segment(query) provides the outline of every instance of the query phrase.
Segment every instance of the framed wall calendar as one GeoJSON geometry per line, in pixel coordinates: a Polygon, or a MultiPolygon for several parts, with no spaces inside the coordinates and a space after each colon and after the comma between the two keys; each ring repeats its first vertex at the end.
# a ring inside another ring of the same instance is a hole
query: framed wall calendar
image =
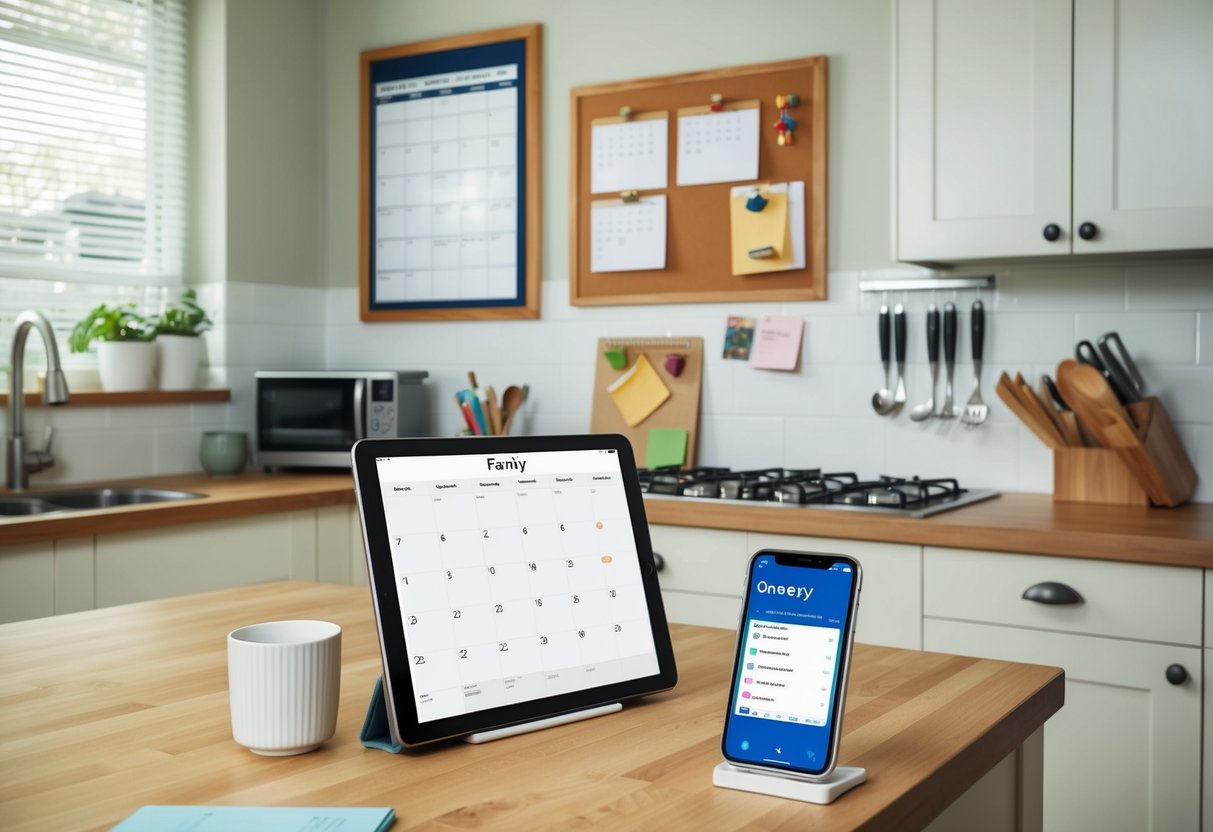
{"type": "Polygon", "coordinates": [[[360,113],[360,313],[363,321],[535,318],[539,316],[540,246],[540,24],[532,24],[366,51],[361,54],[360,113]]]}

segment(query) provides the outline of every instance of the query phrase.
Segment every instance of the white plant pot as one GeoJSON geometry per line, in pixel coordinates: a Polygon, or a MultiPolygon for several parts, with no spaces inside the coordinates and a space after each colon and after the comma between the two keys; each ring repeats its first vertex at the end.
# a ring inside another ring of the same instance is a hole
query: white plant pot
{"type": "Polygon", "coordinates": [[[153,389],[156,351],[154,342],[133,342],[103,341],[98,343],[98,351],[101,388],[106,391],[136,391],[153,389]]]}
{"type": "Polygon", "coordinates": [[[193,390],[197,385],[200,339],[195,336],[161,334],[156,337],[157,369],[158,388],[162,390],[193,390]]]}

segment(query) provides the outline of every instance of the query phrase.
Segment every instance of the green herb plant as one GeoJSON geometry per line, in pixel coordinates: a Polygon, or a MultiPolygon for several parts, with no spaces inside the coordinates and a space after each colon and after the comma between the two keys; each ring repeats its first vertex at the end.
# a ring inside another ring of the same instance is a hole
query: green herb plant
{"type": "Polygon", "coordinates": [[[69,337],[69,346],[73,353],[85,353],[93,341],[149,341],[154,338],[156,331],[153,323],[138,313],[133,305],[111,306],[101,304],[90,311],[88,315],[76,324],[69,337]]]}
{"type": "Polygon", "coordinates": [[[153,321],[155,334],[178,335],[196,337],[211,327],[212,323],[206,313],[196,302],[196,292],[192,289],[184,289],[178,300],[169,304],[161,315],[153,321]]]}

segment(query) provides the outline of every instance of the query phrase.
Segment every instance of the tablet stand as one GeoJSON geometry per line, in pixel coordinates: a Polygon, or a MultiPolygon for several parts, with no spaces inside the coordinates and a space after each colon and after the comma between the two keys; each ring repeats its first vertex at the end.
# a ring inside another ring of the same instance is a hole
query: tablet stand
{"type": "MultiPolygon", "coordinates": [[[[471,734],[464,738],[466,742],[477,744],[583,720],[622,710],[622,704],[618,702],[515,725],[471,734]]],[[[399,754],[403,747],[392,740],[387,714],[386,698],[383,691],[382,677],[378,676],[360,734],[362,746],[399,754]]]]}
{"type": "Polygon", "coordinates": [[[866,769],[861,767],[837,767],[826,779],[807,779],[791,773],[758,771],[736,767],[726,762],[722,762],[713,769],[713,784],[719,787],[764,794],[818,804],[829,804],[848,791],[866,781],[866,769]]]}

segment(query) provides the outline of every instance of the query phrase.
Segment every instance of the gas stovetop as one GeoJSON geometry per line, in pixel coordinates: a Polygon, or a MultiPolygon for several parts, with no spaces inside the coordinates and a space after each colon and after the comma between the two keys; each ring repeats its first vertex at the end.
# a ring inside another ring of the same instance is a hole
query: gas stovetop
{"type": "Polygon", "coordinates": [[[847,472],[824,472],[820,469],[795,469],[777,468],[736,471],[726,468],[701,467],[684,470],[673,468],[639,470],[642,491],[649,496],[711,500],[740,500],[825,509],[888,514],[921,518],[998,496],[995,490],[961,488],[955,479],[883,476],[872,480],[861,480],[856,474],[847,472]]]}

